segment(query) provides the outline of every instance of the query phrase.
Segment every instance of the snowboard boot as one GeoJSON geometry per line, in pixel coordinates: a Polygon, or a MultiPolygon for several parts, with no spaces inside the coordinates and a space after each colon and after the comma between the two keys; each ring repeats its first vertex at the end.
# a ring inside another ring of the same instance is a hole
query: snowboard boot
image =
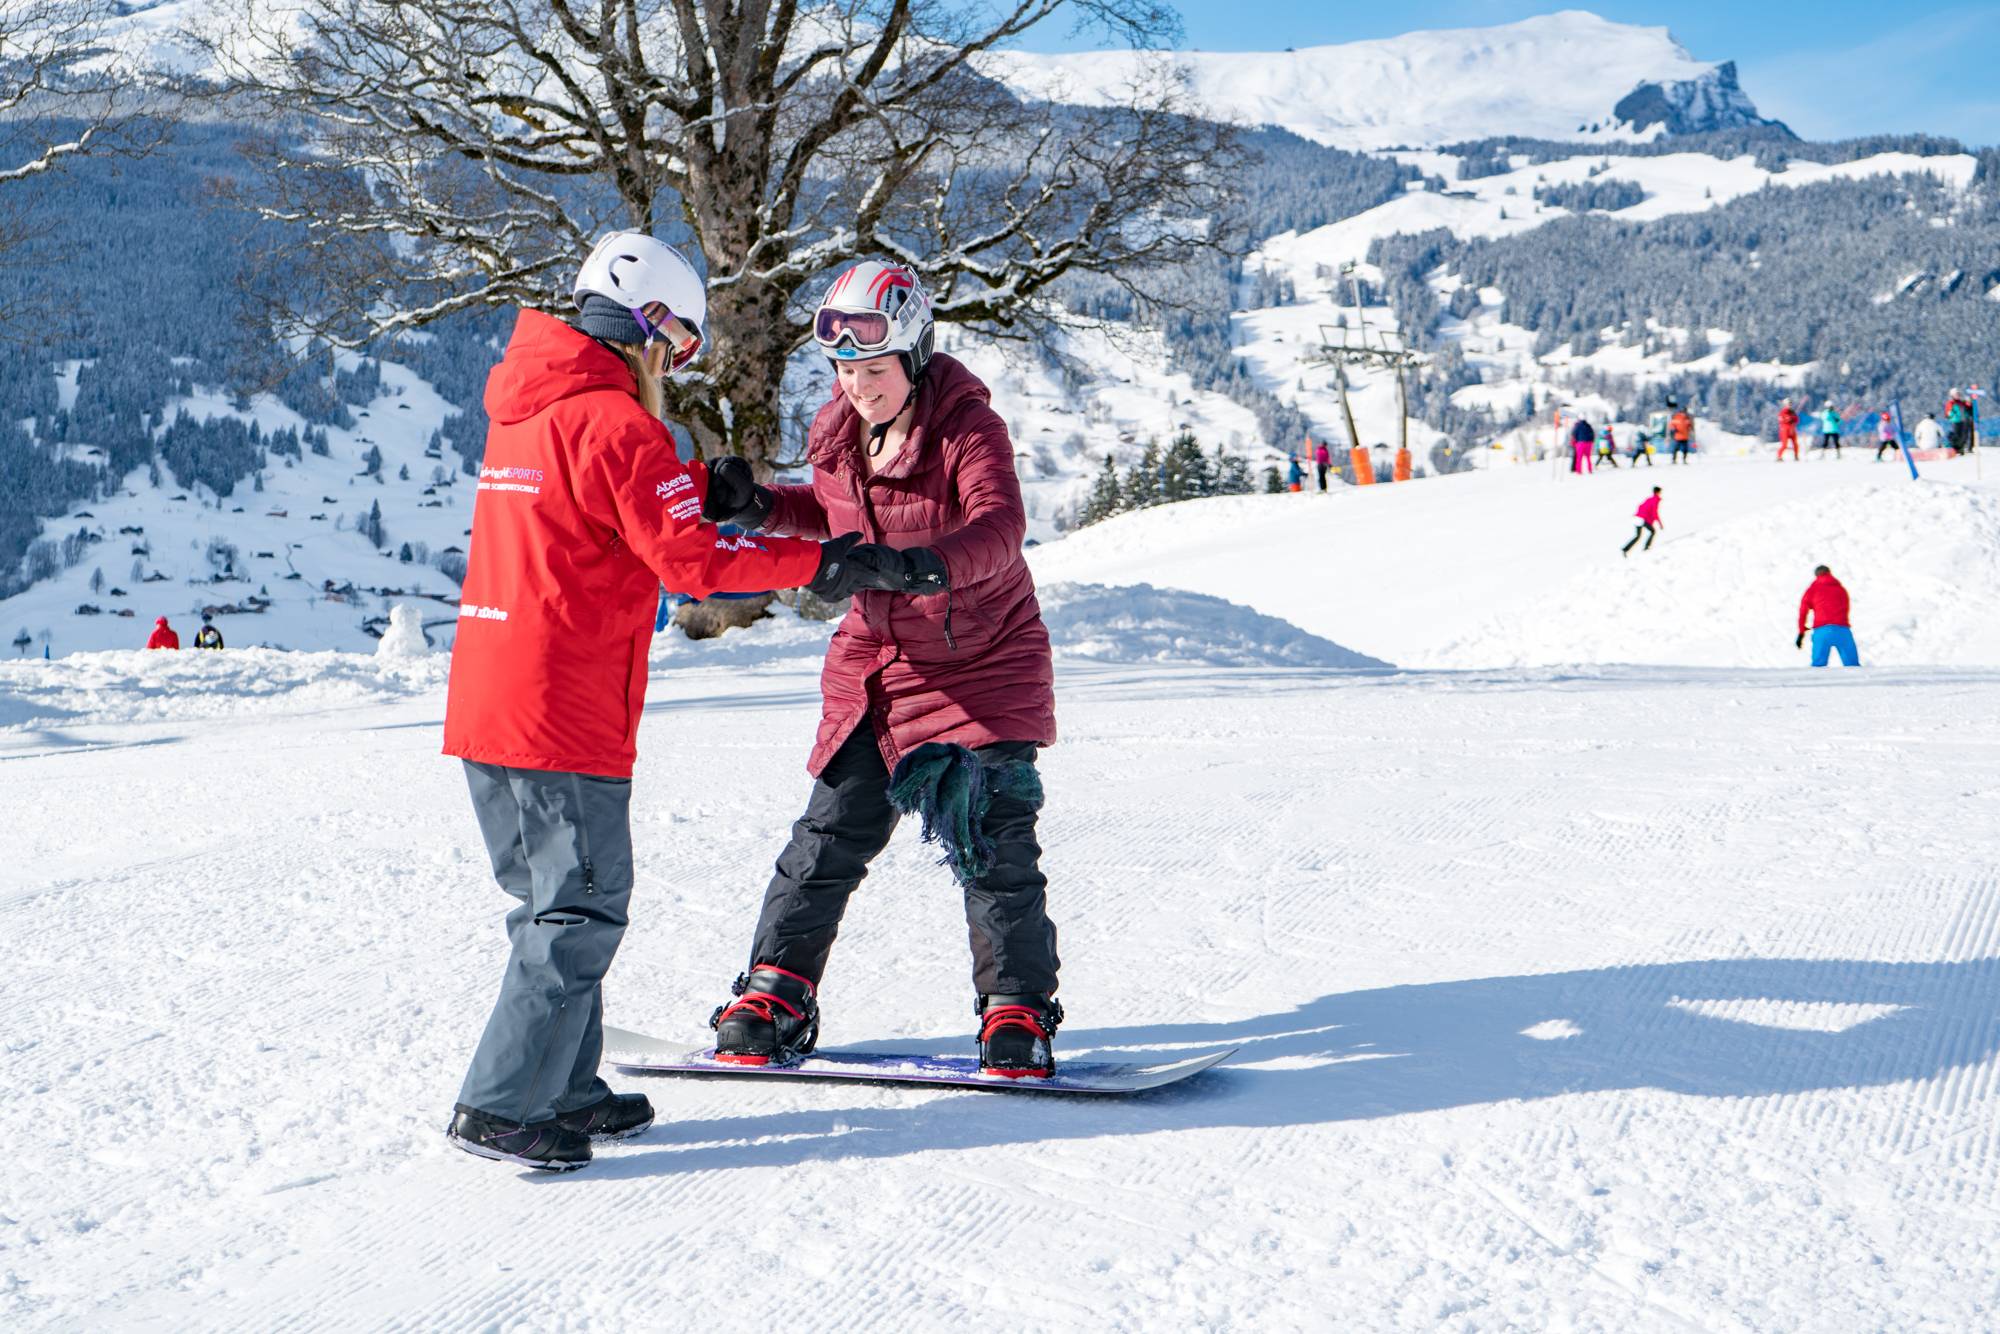
{"type": "Polygon", "coordinates": [[[607,1093],[604,1098],[586,1107],[558,1114],[554,1120],[559,1127],[582,1134],[592,1141],[620,1140],[638,1135],[651,1127],[655,1119],[655,1112],[649,1100],[642,1094],[607,1093]]]}
{"type": "Polygon", "coordinates": [[[446,1134],[450,1142],[476,1156],[509,1162],[537,1170],[564,1172],[579,1169],[589,1164],[593,1156],[588,1136],[553,1120],[532,1124],[514,1123],[460,1104],[446,1134]]]}
{"type": "Polygon", "coordinates": [[[1010,1078],[1049,1077],[1055,1069],[1051,1040],[1063,1018],[1062,1006],[1045,994],[989,994],[976,998],[975,1013],[982,1019],[979,1036],[980,1073],[1010,1078]]]}
{"type": "Polygon", "coordinates": [[[734,981],[732,990],[739,999],[714,1011],[710,1023],[716,1034],[715,1058],[720,1062],[749,1065],[790,1064],[810,1052],[816,1043],[819,1017],[814,984],[798,974],[762,963],[734,981]]]}

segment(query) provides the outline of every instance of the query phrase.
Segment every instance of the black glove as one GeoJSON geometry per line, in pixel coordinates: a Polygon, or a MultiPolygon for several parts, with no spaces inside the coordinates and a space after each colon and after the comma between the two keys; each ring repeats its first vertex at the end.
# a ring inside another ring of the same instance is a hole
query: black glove
{"type": "Polygon", "coordinates": [[[1795,640],[1795,648],[1802,649],[1805,633],[1801,630],[1795,640]]]}
{"type": "Polygon", "coordinates": [[[713,461],[708,468],[709,482],[701,513],[705,520],[715,523],[732,523],[751,530],[760,528],[768,518],[776,498],[768,488],[756,484],[750,464],[739,456],[727,455],[713,461]]]}
{"type": "Polygon", "coordinates": [[[849,558],[849,553],[860,541],[860,533],[850,533],[822,542],[819,567],[813,579],[805,585],[806,590],[826,601],[839,601],[849,597],[856,587],[858,568],[849,558]]]}
{"type": "Polygon", "coordinates": [[[848,554],[848,560],[858,569],[853,586],[919,596],[928,596],[946,592],[948,585],[946,566],[941,556],[932,548],[899,549],[879,544],[864,544],[854,547],[848,554]]]}

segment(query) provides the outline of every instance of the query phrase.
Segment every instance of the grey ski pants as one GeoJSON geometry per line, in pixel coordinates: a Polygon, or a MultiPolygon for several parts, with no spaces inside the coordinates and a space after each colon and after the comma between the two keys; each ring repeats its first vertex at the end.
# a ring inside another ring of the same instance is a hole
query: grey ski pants
{"type": "Polygon", "coordinates": [[[460,1091],[459,1105],[528,1125],[592,1104],[610,1092],[596,1073],[602,1050],[601,982],[624,934],[633,875],[629,818],[630,780],[526,769],[464,761],[472,800],[496,880],[519,903],[505,918],[511,947],[500,992],[460,1091]]]}
{"type": "MultiPolygon", "coordinates": [[[[874,858],[885,848],[900,819],[887,794],[889,774],[872,731],[864,721],[846,741],[815,782],[805,813],[797,820],[768,887],[752,949],[752,964],[770,963],[819,983],[849,900],[874,858]]],[[[1015,799],[995,798],[983,829],[997,847],[994,868],[963,893],[976,990],[979,994],[1053,993],[1058,981],[1057,931],[1047,914],[1046,879],[1040,871],[1035,808],[1015,799]]],[[[1003,743],[981,749],[982,756],[1033,761],[1038,748],[1032,743],[1003,743]]]]}

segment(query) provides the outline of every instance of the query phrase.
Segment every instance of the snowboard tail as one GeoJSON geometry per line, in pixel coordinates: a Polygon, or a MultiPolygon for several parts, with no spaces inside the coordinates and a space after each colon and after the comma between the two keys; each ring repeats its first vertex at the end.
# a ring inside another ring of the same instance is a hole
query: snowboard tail
{"type": "Polygon", "coordinates": [[[1149,1062],[1059,1061],[1052,1076],[1034,1077],[982,1073],[976,1056],[954,1056],[915,1052],[874,1052],[819,1050],[790,1063],[744,1064],[718,1059],[713,1048],[685,1048],[607,1025],[604,1030],[605,1059],[621,1070],[672,1075],[816,1079],[924,1085],[1030,1092],[1110,1095],[1137,1093],[1174,1084],[1217,1066],[1235,1052],[1235,1047],[1184,1059],[1149,1062]]]}

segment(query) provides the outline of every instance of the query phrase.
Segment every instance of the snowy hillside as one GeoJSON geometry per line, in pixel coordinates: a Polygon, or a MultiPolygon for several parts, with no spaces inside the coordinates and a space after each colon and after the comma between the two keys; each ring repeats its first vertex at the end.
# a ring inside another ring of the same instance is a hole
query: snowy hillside
{"type": "Polygon", "coordinates": [[[1191,502],[1113,518],[1030,555],[1038,579],[1120,584],[1143,581],[1230,599],[1401,667],[1482,668],[1620,663],[1732,668],[1796,666],[1793,631],[1797,602],[1816,564],[1826,563],[1850,586],[1864,662],[1914,666],[2000,665],[2000,624],[1993,593],[2000,585],[2000,477],[1980,480],[1973,460],[1924,464],[1925,481],[1912,483],[1900,463],[1857,452],[1778,467],[1768,455],[1571,476],[1545,464],[1447,477],[1417,484],[1191,502]],[[1665,532],[1650,553],[1619,554],[1635,523],[1631,512],[1654,484],[1663,486],[1665,532]]]}
{"type": "Polygon", "coordinates": [[[1507,135],[1552,139],[1650,137],[1668,126],[1684,133],[1762,123],[1737,85],[1733,67],[1696,60],[1663,29],[1615,23],[1584,11],[1564,11],[1496,27],[1416,32],[1400,37],[1281,52],[1092,52],[1065,54],[996,53],[987,67],[1025,97],[1085,104],[1115,103],[1158,62],[1184,72],[1194,99],[1210,115],[1248,125],[1274,124],[1317,142],[1350,149],[1420,148],[1507,135]]]}
{"type": "MultiPolygon", "coordinates": [[[[2000,676],[1990,670],[1580,669],[1398,674],[1062,660],[1040,835],[1064,957],[1062,1054],[1137,1059],[1239,1048],[1224,1067],[1171,1092],[1111,1102],[833,1085],[608,1077],[653,1099],[659,1124],[570,1179],[546,1180],[457,1153],[441,1133],[504,960],[501,913],[457,763],[438,756],[442,658],[389,668],[351,655],[118,653],[0,667],[0,802],[8,812],[0,1043],[0,1324],[8,1329],[289,1328],[1212,1330],[1976,1330],[1992,1323],[1991,1220],[2000,1209],[2000,913],[1989,835],[2000,801],[2000,676]]],[[[609,1020],[694,1044],[735,973],[782,833],[805,801],[821,627],[774,622],[703,645],[667,641],[638,740],[633,919],[605,987],[609,1020]]],[[[972,1030],[959,895],[907,825],[856,896],[822,993],[827,1043],[964,1053],[972,1030]]],[[[1376,534],[1321,563],[1323,601],[1366,611],[1356,624],[1446,619],[1403,564],[1428,544],[1452,551],[1479,597],[1490,569],[1554,583],[1546,565],[1506,559],[1549,515],[1531,506],[1515,530],[1473,504],[1400,530],[1357,519],[1360,501],[1409,506],[1492,482],[1477,478],[1359,495],[1354,506],[1286,497],[1302,521],[1376,534]]],[[[1865,653],[1881,594],[1857,592],[1865,653]]],[[[1198,550],[1214,528],[1177,515],[1198,550]]]]}
{"type": "MultiPolygon", "coordinates": [[[[156,485],[142,468],[127,476],[115,495],[82,504],[44,526],[48,536],[90,535],[80,563],[0,603],[0,640],[29,634],[28,652],[57,654],[143,645],[157,616],[166,615],[188,646],[204,609],[212,611],[228,646],[367,649],[395,601],[412,601],[443,643],[455,630],[457,583],[432,562],[466,550],[475,478],[463,475],[452,451],[428,452],[431,435],[453,407],[400,365],[383,362],[384,394],[356,412],[353,428],[327,427],[327,455],[271,456],[260,489],[248,478],[224,499],[201,487],[181,487],[163,469],[156,485]],[[356,523],[378,505],[385,545],[379,550],[356,523]],[[380,477],[365,474],[370,449],[381,451],[380,477]]],[[[221,393],[199,391],[170,401],[167,414],[255,422],[264,433],[305,428],[298,415],[264,394],[242,409],[221,393]]],[[[6,655],[17,656],[22,646],[9,642],[6,655]]]]}

